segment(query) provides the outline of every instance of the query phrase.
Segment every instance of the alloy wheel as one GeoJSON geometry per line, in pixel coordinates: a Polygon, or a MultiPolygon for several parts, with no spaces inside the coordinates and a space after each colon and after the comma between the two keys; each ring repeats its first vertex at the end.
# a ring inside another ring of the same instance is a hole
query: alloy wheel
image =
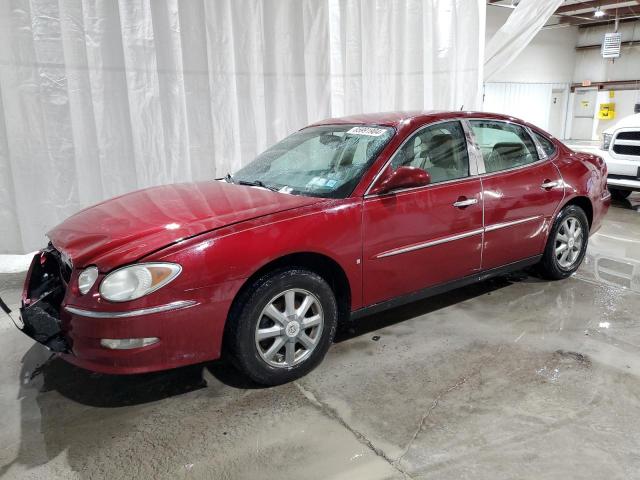
{"type": "Polygon", "coordinates": [[[556,234],[555,243],[555,255],[559,266],[563,269],[568,270],[572,268],[580,256],[584,240],[584,236],[582,227],[578,219],[573,216],[568,216],[562,223],[556,234]]]}
{"type": "Polygon", "coordinates": [[[255,333],[255,343],[260,357],[269,365],[281,368],[289,368],[299,364],[308,358],[316,348],[320,340],[324,324],[324,317],[321,304],[317,297],[309,291],[301,289],[288,289],[275,296],[263,309],[257,321],[255,333]]]}

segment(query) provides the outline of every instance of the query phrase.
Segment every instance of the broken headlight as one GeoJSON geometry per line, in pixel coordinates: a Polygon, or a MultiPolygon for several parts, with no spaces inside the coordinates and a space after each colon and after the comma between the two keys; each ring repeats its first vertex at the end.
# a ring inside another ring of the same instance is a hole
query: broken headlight
{"type": "Polygon", "coordinates": [[[100,295],[107,300],[114,302],[122,302],[136,299],[153,292],[164,286],[178,276],[181,271],[180,265],[169,263],[144,263],[124,267],[114,271],[105,277],[100,286],[100,295]]]}

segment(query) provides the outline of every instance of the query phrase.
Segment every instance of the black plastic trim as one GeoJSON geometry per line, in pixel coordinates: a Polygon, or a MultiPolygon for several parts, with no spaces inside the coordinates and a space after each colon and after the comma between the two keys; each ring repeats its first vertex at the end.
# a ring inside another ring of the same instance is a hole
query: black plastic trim
{"type": "Polygon", "coordinates": [[[528,267],[537,264],[541,259],[543,255],[538,255],[499,267],[483,271],[452,281],[423,289],[409,294],[359,309],[351,312],[351,319],[356,319],[420,300],[471,284],[489,279],[493,277],[502,275],[528,267]]]}

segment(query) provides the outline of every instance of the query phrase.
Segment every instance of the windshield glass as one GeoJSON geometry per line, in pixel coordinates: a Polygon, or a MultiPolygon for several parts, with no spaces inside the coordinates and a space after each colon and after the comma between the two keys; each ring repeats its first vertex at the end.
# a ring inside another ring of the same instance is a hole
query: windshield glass
{"type": "Polygon", "coordinates": [[[334,198],[343,198],[351,194],[363,174],[393,135],[395,130],[391,127],[342,125],[328,125],[307,128],[293,134],[276,144],[261,154],[252,162],[235,173],[229,180],[238,183],[252,184],[288,193],[334,198]]]}

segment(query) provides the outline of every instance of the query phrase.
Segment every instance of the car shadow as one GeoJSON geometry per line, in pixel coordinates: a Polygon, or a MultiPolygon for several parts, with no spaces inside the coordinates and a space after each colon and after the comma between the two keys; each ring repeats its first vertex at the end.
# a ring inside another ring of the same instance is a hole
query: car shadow
{"type": "MultiPolygon", "coordinates": [[[[84,405],[102,408],[113,408],[154,402],[208,387],[207,377],[212,377],[224,385],[239,389],[257,389],[266,387],[255,383],[245,377],[229,362],[223,359],[159,372],[131,375],[113,375],[91,372],[70,364],[59,358],[52,356],[42,363],[42,351],[46,351],[40,344],[34,344],[24,357],[21,378],[42,375],[43,380],[41,392],[55,391],[67,398],[84,405]]],[[[495,292],[516,282],[542,282],[537,277],[530,275],[531,271],[521,271],[497,277],[438,295],[344,323],[336,334],[334,343],[340,343],[402,322],[415,317],[427,314],[470,299],[495,292]]]]}
{"type": "Polygon", "coordinates": [[[533,283],[539,283],[544,281],[533,275],[533,269],[527,269],[479,282],[431,297],[360,318],[346,323],[337,333],[333,343],[338,343],[388,327],[422,315],[426,315],[430,313],[470,299],[495,292],[516,282],[533,283]]]}
{"type": "Polygon", "coordinates": [[[222,383],[233,388],[244,389],[263,388],[247,379],[230,363],[222,360],[191,365],[164,371],[129,375],[115,375],[92,372],[75,366],[53,355],[46,359],[43,364],[41,350],[46,350],[36,342],[23,358],[21,378],[32,380],[38,376],[42,375],[42,384],[39,393],[54,391],[67,398],[82,405],[100,408],[115,408],[139,405],[154,402],[199,390],[208,387],[207,377],[214,377],[222,383]]]}
{"type": "Polygon", "coordinates": [[[633,192],[627,199],[612,198],[611,206],[614,207],[640,212],[640,192],[633,192]]]}

